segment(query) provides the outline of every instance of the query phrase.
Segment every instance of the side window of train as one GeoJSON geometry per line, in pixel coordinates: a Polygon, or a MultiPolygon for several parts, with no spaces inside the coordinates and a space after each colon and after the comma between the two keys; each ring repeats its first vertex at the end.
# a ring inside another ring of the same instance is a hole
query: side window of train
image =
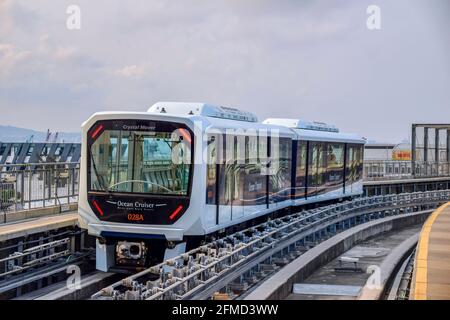
{"type": "Polygon", "coordinates": [[[275,139],[271,142],[272,146],[271,147],[274,153],[271,158],[272,167],[273,171],[270,177],[270,191],[271,195],[270,200],[272,202],[280,202],[290,198],[291,178],[291,161],[292,153],[291,149],[292,147],[292,143],[290,138],[279,138],[278,141],[275,139]]]}
{"type": "Polygon", "coordinates": [[[217,171],[216,173],[217,153],[217,148],[218,142],[217,144],[218,137],[209,133],[207,141],[206,160],[207,161],[206,166],[207,173],[206,178],[207,179],[206,184],[206,204],[215,204],[216,194],[216,179],[217,171]]]}
{"type": "Polygon", "coordinates": [[[295,187],[295,198],[305,197],[306,185],[306,167],[307,145],[306,141],[302,141],[298,143],[297,150],[297,161],[295,187]]]}
{"type": "Polygon", "coordinates": [[[359,145],[358,148],[358,157],[357,174],[357,180],[358,180],[362,179],[363,175],[363,161],[364,147],[363,145],[359,145]]]}
{"type": "Polygon", "coordinates": [[[361,145],[350,144],[347,146],[346,173],[346,181],[349,186],[352,183],[361,179],[362,178],[363,162],[363,153],[364,147],[361,145]]]}
{"type": "Polygon", "coordinates": [[[347,169],[347,174],[346,181],[349,183],[347,184],[351,184],[353,180],[353,165],[354,153],[354,149],[352,145],[348,145],[347,148],[347,157],[346,161],[347,169]]]}
{"type": "Polygon", "coordinates": [[[245,143],[244,147],[245,151],[245,158],[244,165],[241,166],[241,174],[243,190],[242,197],[242,205],[245,206],[255,205],[256,204],[255,200],[259,187],[261,187],[258,182],[258,178],[260,174],[260,170],[258,160],[258,141],[256,135],[245,136],[245,143]]]}
{"type": "Polygon", "coordinates": [[[308,173],[307,182],[309,189],[310,192],[314,192],[313,191],[316,186],[316,182],[315,180],[317,165],[318,151],[316,142],[310,142],[309,147],[308,153],[309,153],[308,169],[308,173]]]}
{"type": "Polygon", "coordinates": [[[280,157],[281,179],[281,200],[286,200],[290,198],[291,190],[291,180],[292,148],[292,142],[290,138],[280,138],[280,157]]]}
{"type": "Polygon", "coordinates": [[[325,183],[325,178],[327,167],[326,162],[327,164],[326,153],[326,144],[321,142],[310,142],[310,167],[309,169],[310,173],[309,182],[312,184],[307,184],[317,188],[316,189],[315,192],[320,193],[325,183]]]}
{"type": "Polygon", "coordinates": [[[336,189],[341,187],[344,181],[343,177],[344,167],[344,143],[327,143],[327,179],[326,184],[327,182],[327,188],[332,189],[336,189]]]}

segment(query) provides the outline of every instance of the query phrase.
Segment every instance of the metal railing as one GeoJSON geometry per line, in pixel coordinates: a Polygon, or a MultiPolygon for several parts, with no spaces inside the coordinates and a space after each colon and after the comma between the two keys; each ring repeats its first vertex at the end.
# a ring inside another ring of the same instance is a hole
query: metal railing
{"type": "MultiPolygon", "coordinates": [[[[36,164],[12,164],[0,165],[0,213],[19,211],[58,205],[74,203],[78,202],[79,178],[79,163],[40,163],[36,164]]],[[[400,161],[366,160],[364,164],[364,172],[363,177],[364,181],[375,181],[450,176],[450,163],[446,162],[437,163],[433,162],[415,162],[414,176],[411,161],[400,161]]]]}
{"type": "Polygon", "coordinates": [[[14,164],[0,165],[0,213],[5,212],[5,213],[68,204],[78,202],[79,178],[79,163],[40,163],[38,164],[14,164]]]}
{"type": "Polygon", "coordinates": [[[415,169],[414,170],[414,177],[416,178],[425,177],[431,177],[450,176],[450,163],[448,162],[435,162],[415,161],[414,164],[415,169]]]}
{"type": "Polygon", "coordinates": [[[364,163],[363,179],[366,181],[391,180],[403,179],[424,178],[443,177],[450,176],[450,163],[446,162],[431,162],[415,161],[413,170],[413,163],[410,161],[377,160],[376,160],[366,160],[364,163]]]}

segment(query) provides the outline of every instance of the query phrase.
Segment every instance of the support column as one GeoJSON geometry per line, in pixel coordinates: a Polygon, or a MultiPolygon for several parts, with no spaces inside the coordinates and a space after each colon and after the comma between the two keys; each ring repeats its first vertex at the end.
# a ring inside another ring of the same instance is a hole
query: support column
{"type": "Polygon", "coordinates": [[[412,172],[412,176],[414,177],[416,173],[415,167],[416,165],[416,161],[417,157],[416,152],[416,125],[412,123],[411,145],[411,149],[412,155],[411,160],[412,172]]]}
{"type": "Polygon", "coordinates": [[[450,175],[450,129],[447,129],[446,149],[446,160],[447,166],[446,164],[447,170],[447,175],[450,175]]]}
{"type": "Polygon", "coordinates": [[[435,130],[435,158],[436,172],[436,176],[439,176],[439,130],[437,127],[435,130]]]}
{"type": "Polygon", "coordinates": [[[425,171],[425,175],[428,175],[428,127],[424,127],[424,139],[423,143],[424,147],[424,157],[425,171]]]}

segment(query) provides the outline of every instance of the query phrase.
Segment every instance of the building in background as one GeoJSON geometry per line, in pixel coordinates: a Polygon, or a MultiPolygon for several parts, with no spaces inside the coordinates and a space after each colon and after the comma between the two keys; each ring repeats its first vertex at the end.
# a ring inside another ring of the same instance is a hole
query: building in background
{"type": "Polygon", "coordinates": [[[390,160],[392,159],[392,155],[395,144],[387,143],[368,142],[365,146],[364,155],[364,160],[371,161],[383,161],[390,160]]]}
{"type": "Polygon", "coordinates": [[[366,180],[379,179],[393,179],[411,176],[412,169],[411,162],[411,145],[407,142],[402,142],[397,144],[387,143],[368,142],[365,146],[364,159],[364,175],[366,180]]]}
{"type": "Polygon", "coordinates": [[[56,143],[48,142],[36,143],[32,142],[4,143],[0,142],[0,165],[13,165],[24,164],[47,163],[78,163],[81,155],[81,143],[56,143]]]}

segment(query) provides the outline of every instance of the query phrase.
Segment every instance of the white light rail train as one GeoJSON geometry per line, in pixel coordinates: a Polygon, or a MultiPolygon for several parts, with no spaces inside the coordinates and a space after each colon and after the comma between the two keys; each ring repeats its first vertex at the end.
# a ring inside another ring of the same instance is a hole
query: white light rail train
{"type": "Polygon", "coordinates": [[[96,268],[105,271],[137,271],[166,259],[176,256],[201,244],[301,208],[315,206],[320,203],[337,201],[361,195],[363,191],[362,181],[364,138],[355,134],[341,134],[336,127],[322,123],[290,119],[268,119],[260,123],[253,114],[235,109],[201,103],[158,102],[146,112],[97,112],[82,125],[82,149],[79,198],[79,224],[96,238],[96,268]]]}

